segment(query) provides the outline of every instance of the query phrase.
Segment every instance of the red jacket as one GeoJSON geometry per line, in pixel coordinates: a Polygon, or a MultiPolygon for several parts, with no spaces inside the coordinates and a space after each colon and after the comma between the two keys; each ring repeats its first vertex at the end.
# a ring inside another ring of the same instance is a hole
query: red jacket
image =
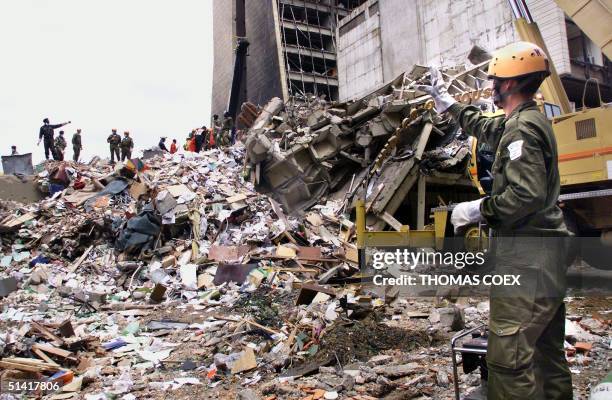
{"type": "Polygon", "coordinates": [[[177,152],[177,147],[175,143],[173,142],[170,147],[170,153],[173,154],[177,152]]]}

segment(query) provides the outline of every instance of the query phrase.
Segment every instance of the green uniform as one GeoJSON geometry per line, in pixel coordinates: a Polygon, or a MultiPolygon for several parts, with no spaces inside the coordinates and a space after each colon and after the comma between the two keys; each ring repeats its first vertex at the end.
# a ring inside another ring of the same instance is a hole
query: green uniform
{"type": "Polygon", "coordinates": [[[134,146],[133,139],[132,141],[131,137],[127,136],[122,139],[120,144],[121,152],[121,161],[124,161],[131,158],[131,153],[134,146]]]}
{"type": "Polygon", "coordinates": [[[56,150],[57,154],[57,159],[61,161],[65,160],[64,159],[64,152],[67,145],[65,138],[61,135],[54,139],[56,140],[55,141],[54,146],[56,150]]]}
{"type": "Polygon", "coordinates": [[[121,137],[120,135],[116,133],[112,133],[107,139],[108,144],[109,142],[111,157],[111,163],[114,164],[115,160],[116,157],[117,161],[120,159],[119,146],[121,142],[121,137]]]}
{"type": "Polygon", "coordinates": [[[217,146],[230,146],[231,136],[231,131],[233,127],[233,119],[230,117],[225,117],[223,121],[222,129],[220,130],[217,139],[216,137],[217,146]]]}
{"type": "Polygon", "coordinates": [[[73,158],[74,162],[78,162],[79,157],[81,149],[82,149],[81,137],[80,133],[75,133],[72,138],[73,154],[73,158]]]}
{"type": "Polygon", "coordinates": [[[556,204],[560,189],[556,140],[550,123],[537,107],[535,102],[529,101],[520,105],[507,117],[485,117],[475,106],[455,104],[448,109],[465,132],[474,136],[496,153],[492,168],[493,184],[491,195],[482,201],[480,211],[487,223],[494,231],[496,246],[496,274],[520,275],[520,286],[492,286],[491,297],[487,362],[489,372],[488,383],[488,399],[572,399],[571,377],[563,349],[564,341],[565,309],[563,301],[566,288],[565,276],[567,267],[564,249],[569,233],[564,223],[562,212],[556,204]]]}

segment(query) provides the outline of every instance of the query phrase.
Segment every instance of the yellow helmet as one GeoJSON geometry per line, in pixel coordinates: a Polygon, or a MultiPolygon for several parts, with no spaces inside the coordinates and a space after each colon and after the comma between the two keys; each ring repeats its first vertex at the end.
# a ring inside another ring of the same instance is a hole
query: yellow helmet
{"type": "Polygon", "coordinates": [[[541,73],[543,78],[550,75],[549,62],[548,58],[543,50],[538,46],[532,43],[523,41],[519,41],[508,45],[496,51],[493,55],[488,68],[488,75],[489,79],[505,79],[518,78],[537,73],[541,73]]]}

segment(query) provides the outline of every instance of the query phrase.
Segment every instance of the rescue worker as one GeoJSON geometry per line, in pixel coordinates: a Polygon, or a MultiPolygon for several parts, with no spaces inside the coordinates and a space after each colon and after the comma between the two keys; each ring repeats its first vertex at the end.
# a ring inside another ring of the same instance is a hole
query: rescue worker
{"type": "Polygon", "coordinates": [[[124,137],[121,141],[120,145],[121,151],[121,160],[122,162],[126,160],[131,158],[131,155],[134,145],[132,138],[129,135],[129,131],[125,131],[124,133],[124,137]]]}
{"type": "Polygon", "coordinates": [[[64,132],[62,129],[59,133],[59,135],[55,140],[54,146],[56,155],[55,154],[55,159],[59,161],[63,161],[64,160],[64,156],[65,148],[67,147],[67,143],[64,137],[64,132]]]}
{"type": "Polygon", "coordinates": [[[461,126],[464,131],[490,146],[496,154],[492,169],[493,184],[490,196],[477,200],[458,204],[453,211],[451,219],[456,231],[483,219],[493,231],[496,247],[496,274],[520,276],[520,286],[491,286],[488,346],[486,359],[488,371],[488,399],[572,399],[572,382],[564,350],[565,306],[563,302],[566,288],[565,278],[567,266],[564,251],[564,244],[570,234],[564,223],[562,212],[557,204],[560,188],[556,140],[550,123],[532,100],[543,80],[550,74],[549,61],[542,49],[528,42],[517,42],[498,50],[489,62],[488,77],[493,80],[495,104],[504,110],[505,116],[486,118],[476,106],[457,103],[448,93],[438,71],[432,72],[432,85],[417,87],[432,96],[438,112],[448,112],[461,126]]]}
{"type": "Polygon", "coordinates": [[[50,125],[48,117],[43,120],[44,125],[40,128],[39,132],[39,136],[38,145],[40,145],[41,140],[43,140],[45,156],[46,160],[49,160],[49,155],[56,159],[55,153],[54,140],[54,129],[60,128],[70,123],[70,121],[60,124],[50,125]]]}
{"type": "Polygon", "coordinates": [[[212,132],[212,136],[210,137],[209,144],[211,147],[215,147],[218,143],[217,138],[220,136],[222,128],[221,122],[219,121],[219,117],[216,113],[215,115],[213,115],[212,127],[211,128],[212,132]]]}
{"type": "Polygon", "coordinates": [[[118,134],[116,129],[112,129],[112,131],[111,135],[109,135],[107,139],[107,144],[108,142],[110,147],[111,161],[111,165],[115,164],[115,158],[116,158],[118,162],[120,158],[119,146],[121,142],[121,136],[118,134]]]}
{"type": "Polygon", "coordinates": [[[161,150],[165,152],[168,152],[168,150],[165,144],[166,138],[167,137],[161,137],[160,139],[160,143],[159,141],[158,146],[160,149],[161,150]]]}
{"type": "Polygon", "coordinates": [[[208,144],[209,138],[209,130],[204,124],[200,130],[200,134],[199,134],[202,145],[201,146],[201,150],[207,150],[209,147],[209,142],[208,144]]]}
{"type": "Polygon", "coordinates": [[[219,135],[216,139],[217,145],[223,147],[230,145],[231,137],[231,133],[233,129],[233,119],[227,111],[224,114],[224,118],[222,127],[219,135]]]}
{"type": "Polygon", "coordinates": [[[14,145],[12,146],[11,147],[11,154],[12,156],[20,154],[17,151],[17,149],[15,145],[14,145]]]}
{"type": "Polygon", "coordinates": [[[173,154],[177,152],[178,150],[177,144],[177,140],[175,139],[173,139],[173,140],[170,147],[170,153],[173,154]]]}
{"type": "Polygon", "coordinates": [[[81,129],[77,129],[75,134],[74,134],[72,138],[73,154],[73,160],[75,163],[78,162],[79,157],[82,149],[81,134],[81,129]]]}

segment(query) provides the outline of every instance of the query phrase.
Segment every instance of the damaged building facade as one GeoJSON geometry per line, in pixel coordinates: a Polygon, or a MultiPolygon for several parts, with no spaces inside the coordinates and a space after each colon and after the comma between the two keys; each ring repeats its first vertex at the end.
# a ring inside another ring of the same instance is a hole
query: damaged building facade
{"type": "MultiPolygon", "coordinates": [[[[364,96],[416,65],[454,66],[465,62],[472,47],[476,45],[490,52],[519,39],[511,6],[507,0],[413,0],[408,8],[404,0],[325,1],[272,0],[260,2],[245,2],[246,32],[250,45],[246,73],[248,77],[243,99],[262,106],[273,96],[287,101],[291,96],[307,93],[326,96],[328,100],[346,101],[364,96]]],[[[582,107],[582,92],[587,79],[593,77],[599,81],[604,103],[612,99],[610,62],[595,43],[567,16],[554,0],[526,0],[533,20],[538,23],[548,50],[570,100],[578,107],[582,107]]],[[[227,45],[236,41],[232,20],[235,16],[235,3],[218,0],[213,5],[215,42],[212,113],[221,115],[226,108],[231,82],[233,46],[227,45]]],[[[591,107],[599,105],[597,96],[588,93],[586,103],[591,107]]]]}
{"type": "MultiPolygon", "coordinates": [[[[401,0],[368,0],[339,22],[337,36],[339,99],[343,101],[367,94],[383,83],[390,81],[414,65],[454,66],[465,62],[472,47],[476,45],[490,52],[521,39],[514,24],[513,11],[508,0],[416,0],[413,7],[406,7],[406,2],[401,0]]],[[[578,107],[582,107],[582,92],[587,79],[593,77],[600,83],[604,102],[612,100],[610,62],[595,43],[569,18],[554,0],[525,0],[532,18],[539,25],[544,41],[570,100],[578,107]]],[[[586,102],[589,107],[599,106],[597,96],[587,96],[586,102]]]]}
{"type": "Polygon", "coordinates": [[[332,100],[338,100],[338,87],[336,41],[336,30],[338,22],[347,15],[351,9],[361,4],[364,0],[328,0],[324,1],[306,0],[248,0],[234,1],[216,0],[213,2],[214,68],[212,114],[222,115],[226,108],[232,80],[234,53],[238,37],[234,21],[241,16],[241,10],[244,5],[244,20],[246,28],[246,37],[249,43],[246,71],[248,78],[242,94],[241,103],[247,100],[255,104],[263,104],[273,97],[279,97],[286,101],[292,96],[299,96],[309,92],[319,96],[323,95],[332,100]]]}

